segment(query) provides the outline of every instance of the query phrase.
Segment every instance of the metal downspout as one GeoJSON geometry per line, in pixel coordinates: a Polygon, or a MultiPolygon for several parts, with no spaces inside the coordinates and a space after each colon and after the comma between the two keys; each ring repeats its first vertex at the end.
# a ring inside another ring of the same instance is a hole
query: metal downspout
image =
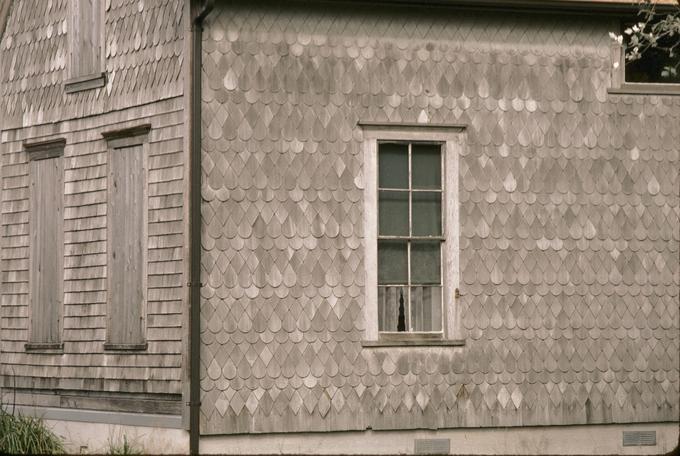
{"type": "Polygon", "coordinates": [[[191,23],[190,90],[190,145],[189,210],[190,224],[189,228],[190,246],[190,275],[189,286],[190,290],[189,341],[190,346],[189,375],[189,407],[190,455],[199,455],[200,425],[200,300],[201,279],[200,274],[201,252],[201,176],[201,95],[202,41],[203,21],[214,6],[213,0],[190,0],[191,23]]]}

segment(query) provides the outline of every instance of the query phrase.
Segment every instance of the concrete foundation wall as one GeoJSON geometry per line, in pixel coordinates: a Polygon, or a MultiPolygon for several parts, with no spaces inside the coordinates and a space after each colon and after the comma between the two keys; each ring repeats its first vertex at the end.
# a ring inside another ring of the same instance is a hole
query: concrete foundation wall
{"type": "Polygon", "coordinates": [[[88,423],[73,421],[45,420],[46,424],[58,435],[64,439],[66,452],[70,454],[86,453],[103,454],[110,454],[114,448],[121,448],[126,440],[131,449],[139,454],[189,454],[189,432],[182,429],[163,428],[147,426],[138,426],[103,423],[88,423]]]}
{"type": "Polygon", "coordinates": [[[609,454],[635,455],[646,454],[664,454],[678,447],[678,423],[649,423],[637,425],[555,426],[515,428],[453,429],[437,430],[341,432],[329,433],[304,433],[216,436],[201,437],[200,454],[415,454],[415,439],[450,439],[450,454],[580,454],[584,455],[609,454]],[[656,446],[623,446],[623,431],[656,431],[656,446]]]}

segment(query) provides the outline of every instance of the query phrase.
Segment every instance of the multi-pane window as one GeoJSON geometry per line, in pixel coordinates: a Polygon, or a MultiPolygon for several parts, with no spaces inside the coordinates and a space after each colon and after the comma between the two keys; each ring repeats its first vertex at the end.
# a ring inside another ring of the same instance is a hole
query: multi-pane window
{"type": "Polygon", "coordinates": [[[382,332],[442,332],[442,245],[444,241],[442,215],[443,188],[442,169],[442,144],[411,142],[379,142],[378,148],[378,330],[382,332]]]}

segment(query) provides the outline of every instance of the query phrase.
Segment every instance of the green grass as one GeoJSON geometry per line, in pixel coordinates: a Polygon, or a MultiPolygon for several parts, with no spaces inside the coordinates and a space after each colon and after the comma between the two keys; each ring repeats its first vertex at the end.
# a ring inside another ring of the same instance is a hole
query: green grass
{"type": "Polygon", "coordinates": [[[123,435],[123,442],[118,444],[109,443],[109,447],[108,454],[115,455],[138,455],[142,454],[142,451],[134,445],[128,442],[126,435],[123,435]]]}
{"type": "Polygon", "coordinates": [[[64,448],[61,439],[48,429],[41,419],[25,416],[19,414],[13,415],[6,412],[0,408],[0,454],[64,454],[64,448]]]}

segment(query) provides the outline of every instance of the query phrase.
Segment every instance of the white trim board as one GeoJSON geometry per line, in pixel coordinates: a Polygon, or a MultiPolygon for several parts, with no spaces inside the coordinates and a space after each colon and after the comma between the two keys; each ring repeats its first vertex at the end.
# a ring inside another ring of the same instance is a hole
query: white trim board
{"type": "Polygon", "coordinates": [[[470,428],[427,430],[363,431],[341,432],[254,434],[202,436],[200,442],[200,454],[400,454],[415,454],[416,439],[450,439],[450,454],[537,454],[544,455],[557,454],[561,455],[578,454],[590,455],[605,454],[665,454],[677,446],[679,429],[677,423],[659,423],[518,427],[494,428],[470,428]],[[623,446],[622,431],[656,431],[657,441],[656,446],[623,446]]]}

